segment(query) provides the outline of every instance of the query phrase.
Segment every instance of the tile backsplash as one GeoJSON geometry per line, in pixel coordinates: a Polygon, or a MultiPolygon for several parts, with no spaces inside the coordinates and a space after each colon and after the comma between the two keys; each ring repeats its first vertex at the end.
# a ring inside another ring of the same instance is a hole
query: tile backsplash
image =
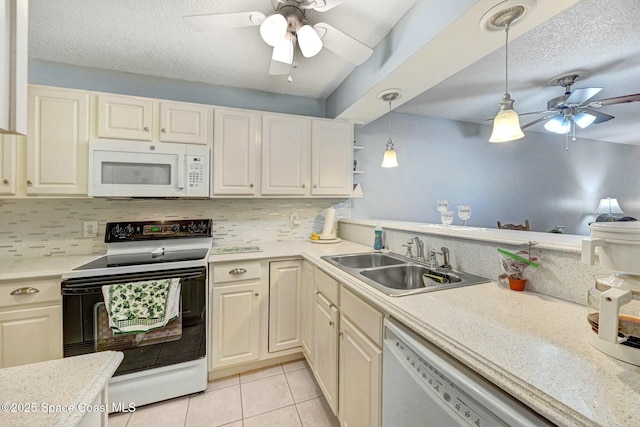
{"type": "Polygon", "coordinates": [[[350,200],[322,199],[254,199],[168,200],[137,199],[131,200],[87,199],[0,199],[0,258],[102,254],[107,250],[104,241],[104,227],[107,222],[182,218],[212,218],[214,226],[214,245],[254,244],[265,241],[299,240],[308,238],[312,231],[319,232],[323,227],[325,210],[332,206],[337,210],[336,219],[350,218],[350,200]],[[98,221],[98,238],[83,238],[83,221],[98,221]],[[290,228],[289,215],[293,212],[298,214],[300,224],[290,228]]]}

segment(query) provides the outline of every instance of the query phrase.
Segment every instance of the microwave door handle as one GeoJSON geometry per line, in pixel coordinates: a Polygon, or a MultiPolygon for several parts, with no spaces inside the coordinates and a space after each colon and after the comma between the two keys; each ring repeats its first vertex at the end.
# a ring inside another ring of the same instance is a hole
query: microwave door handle
{"type": "Polygon", "coordinates": [[[179,155],[178,161],[177,172],[177,185],[178,189],[183,190],[185,187],[185,173],[187,156],[183,155],[179,155]]]}

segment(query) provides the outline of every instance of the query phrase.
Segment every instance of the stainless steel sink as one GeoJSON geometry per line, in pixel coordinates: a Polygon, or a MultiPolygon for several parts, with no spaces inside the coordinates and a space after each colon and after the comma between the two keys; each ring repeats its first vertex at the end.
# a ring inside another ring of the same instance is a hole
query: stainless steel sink
{"type": "Polygon", "coordinates": [[[361,254],[352,254],[336,256],[322,256],[324,260],[390,296],[401,296],[490,282],[489,279],[463,272],[439,268],[433,269],[426,265],[393,253],[386,253],[373,252],[361,254]]]}
{"type": "Polygon", "coordinates": [[[368,268],[392,265],[404,264],[407,261],[387,254],[374,252],[374,253],[355,254],[335,256],[331,257],[331,260],[338,264],[350,268],[368,268]]]}

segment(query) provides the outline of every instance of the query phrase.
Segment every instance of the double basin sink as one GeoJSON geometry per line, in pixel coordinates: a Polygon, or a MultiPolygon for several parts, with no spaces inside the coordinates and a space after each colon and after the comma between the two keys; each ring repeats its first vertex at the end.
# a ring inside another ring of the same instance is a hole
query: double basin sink
{"type": "Polygon", "coordinates": [[[365,253],[320,257],[324,260],[390,296],[401,296],[489,282],[490,280],[479,276],[447,269],[431,268],[426,265],[394,253],[369,252],[365,253]]]}

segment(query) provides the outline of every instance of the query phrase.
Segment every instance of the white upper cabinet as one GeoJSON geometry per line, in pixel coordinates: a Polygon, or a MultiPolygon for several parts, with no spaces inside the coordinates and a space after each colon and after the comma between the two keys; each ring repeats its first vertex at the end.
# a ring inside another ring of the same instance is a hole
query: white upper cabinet
{"type": "Polygon", "coordinates": [[[89,93],[66,89],[58,89],[32,86],[29,91],[28,110],[30,119],[28,128],[27,147],[27,170],[26,185],[28,194],[87,195],[87,179],[89,124],[89,93]]]}
{"type": "Polygon", "coordinates": [[[17,190],[17,149],[16,136],[0,136],[0,195],[15,195],[17,190]]]}
{"type": "Polygon", "coordinates": [[[300,196],[309,195],[309,187],[310,119],[302,117],[271,114],[262,114],[262,170],[261,193],[265,195],[277,195],[300,196]]]}
{"type": "Polygon", "coordinates": [[[28,54],[28,0],[0,0],[0,133],[20,134],[24,136],[27,132],[27,110],[28,54]]]}
{"type": "Polygon", "coordinates": [[[162,101],[160,104],[160,141],[167,142],[189,143],[206,145],[208,142],[208,119],[209,109],[206,105],[178,102],[168,102],[162,101]]]}
{"type": "Polygon", "coordinates": [[[103,138],[126,139],[152,141],[153,115],[153,102],[151,99],[120,95],[99,94],[98,97],[98,129],[97,136],[103,138]]]}
{"type": "Polygon", "coordinates": [[[214,113],[213,171],[213,178],[212,195],[231,195],[256,196],[259,189],[256,181],[258,166],[259,130],[260,113],[243,110],[223,109],[215,108],[214,113]]]}
{"type": "Polygon", "coordinates": [[[353,126],[347,122],[330,120],[312,119],[312,140],[311,145],[312,149],[311,180],[312,186],[310,195],[319,196],[350,196],[353,189],[353,149],[352,145],[353,133],[353,126]]]}

